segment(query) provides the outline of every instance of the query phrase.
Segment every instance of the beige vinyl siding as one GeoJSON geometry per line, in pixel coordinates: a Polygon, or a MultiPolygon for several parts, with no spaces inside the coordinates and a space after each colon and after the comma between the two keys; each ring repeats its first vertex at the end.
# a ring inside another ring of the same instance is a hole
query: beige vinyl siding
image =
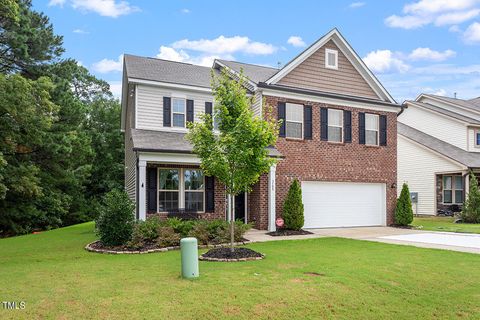
{"type": "Polygon", "coordinates": [[[467,150],[467,129],[465,125],[448,117],[441,115],[433,111],[427,110],[410,104],[398,118],[398,121],[416,129],[460,148],[467,150]]]}
{"type": "Polygon", "coordinates": [[[263,100],[262,92],[260,91],[256,91],[254,95],[254,99],[253,103],[252,108],[254,115],[255,116],[261,117],[262,113],[262,105],[263,103],[262,98],[263,100]]]}
{"type": "Polygon", "coordinates": [[[398,165],[397,182],[398,187],[397,190],[399,196],[404,182],[408,184],[410,192],[418,192],[418,203],[416,208],[413,204],[414,213],[425,215],[434,215],[436,212],[435,208],[436,200],[436,186],[435,177],[436,173],[449,172],[457,172],[462,170],[463,168],[460,164],[456,164],[448,159],[424,147],[419,145],[411,140],[398,134],[397,147],[397,161],[398,165]]]}
{"type": "Polygon", "coordinates": [[[468,131],[468,151],[473,152],[480,152],[480,146],[477,146],[475,145],[476,141],[475,133],[478,132],[480,132],[480,127],[476,128],[469,128],[468,131]]]}
{"type": "MultiPolygon", "coordinates": [[[[171,130],[172,128],[163,126],[163,97],[176,97],[194,100],[194,121],[199,121],[200,119],[199,115],[205,112],[205,101],[213,101],[213,97],[211,94],[192,92],[194,91],[173,91],[170,89],[154,86],[142,85],[137,85],[137,113],[136,111],[137,119],[136,125],[137,129],[154,130],[171,130]]],[[[175,128],[177,131],[182,129],[175,128]]]]}
{"type": "Polygon", "coordinates": [[[135,153],[133,150],[133,144],[131,138],[131,130],[134,126],[134,110],[133,99],[129,98],[127,105],[126,117],[125,140],[125,190],[132,201],[136,204],[136,169],[137,161],[135,153]]]}
{"type": "Polygon", "coordinates": [[[335,44],[333,41],[330,41],[319,49],[279,81],[278,83],[284,85],[301,88],[358,96],[376,99],[380,99],[377,95],[365,80],[335,44]],[[338,51],[338,69],[333,69],[325,68],[325,48],[333,49],[338,51]]]}

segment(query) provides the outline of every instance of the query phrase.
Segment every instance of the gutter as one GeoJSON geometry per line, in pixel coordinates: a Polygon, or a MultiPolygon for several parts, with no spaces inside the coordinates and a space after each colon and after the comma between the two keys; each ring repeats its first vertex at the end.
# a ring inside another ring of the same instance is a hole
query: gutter
{"type": "Polygon", "coordinates": [[[407,104],[403,103],[405,104],[400,105],[401,109],[397,115],[397,117],[401,115],[404,111],[407,107],[408,108],[407,104]]]}

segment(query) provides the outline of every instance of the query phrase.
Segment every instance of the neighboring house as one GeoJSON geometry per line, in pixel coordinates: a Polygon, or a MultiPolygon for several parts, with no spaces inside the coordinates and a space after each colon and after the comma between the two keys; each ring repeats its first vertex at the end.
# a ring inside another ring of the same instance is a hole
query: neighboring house
{"type": "Polygon", "coordinates": [[[137,217],[142,220],[151,215],[226,219],[225,188],[213,177],[205,177],[199,167],[200,161],[192,152],[192,146],[184,139],[187,121],[199,121],[199,115],[214,110],[214,101],[210,85],[212,71],[217,74],[224,68],[235,78],[242,69],[249,80],[246,87],[254,100],[252,107],[256,116],[264,117],[267,110],[265,104],[273,107],[274,116],[283,121],[276,146],[269,148],[269,155],[280,160],[267,174],[263,174],[250,193],[235,196],[236,219],[253,223],[256,228],[274,230],[276,217],[281,216],[284,199],[293,180],[297,178],[301,181],[305,214],[305,228],[384,225],[392,223],[396,197],[396,158],[397,114],[401,108],[368,69],[337,29],[333,29],[280,69],[216,59],[211,68],[176,62],[128,55],[124,55],[122,110],[122,127],[125,131],[125,182],[127,192],[136,203],[137,217]]]}
{"type": "Polygon", "coordinates": [[[427,94],[422,94],[414,101],[405,101],[406,107],[398,118],[398,191],[404,182],[407,182],[411,193],[417,193],[417,203],[413,203],[414,214],[427,215],[435,215],[438,210],[460,210],[468,190],[468,173],[470,169],[479,174],[480,170],[480,98],[469,100],[457,99],[427,94]]]}

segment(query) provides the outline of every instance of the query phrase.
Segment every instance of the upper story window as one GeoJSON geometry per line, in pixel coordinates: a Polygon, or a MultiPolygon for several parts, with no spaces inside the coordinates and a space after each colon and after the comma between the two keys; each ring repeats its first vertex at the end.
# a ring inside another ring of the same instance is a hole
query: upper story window
{"type": "Polygon", "coordinates": [[[327,48],[325,50],[325,67],[331,69],[338,69],[338,52],[339,51],[327,48]]]}
{"type": "Polygon", "coordinates": [[[328,141],[335,142],[343,142],[343,112],[342,110],[334,109],[328,109],[328,141]]]}
{"type": "Polygon", "coordinates": [[[304,106],[299,104],[286,103],[286,116],[285,120],[286,126],[286,138],[303,139],[303,116],[304,106]]]}
{"type": "Polygon", "coordinates": [[[476,147],[480,147],[480,129],[476,129],[478,130],[475,130],[475,145],[476,147]]]}
{"type": "Polygon", "coordinates": [[[379,145],[379,115],[365,113],[365,141],[366,145],[379,145]]]}
{"type": "Polygon", "coordinates": [[[459,175],[454,176],[443,176],[443,202],[448,204],[453,203],[459,204],[463,203],[463,177],[459,175]]]}
{"type": "Polygon", "coordinates": [[[172,120],[173,127],[185,127],[186,102],[186,100],[181,98],[172,98],[172,120]]]}

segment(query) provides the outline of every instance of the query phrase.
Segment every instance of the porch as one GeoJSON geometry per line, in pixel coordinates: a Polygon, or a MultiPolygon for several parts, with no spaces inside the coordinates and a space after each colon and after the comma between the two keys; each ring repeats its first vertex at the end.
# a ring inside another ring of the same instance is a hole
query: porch
{"type": "MultiPolygon", "coordinates": [[[[463,204],[469,192],[469,187],[470,183],[469,178],[469,169],[464,171],[437,173],[435,174],[436,188],[436,213],[453,213],[462,211],[463,204]]],[[[480,171],[476,167],[473,171],[478,181],[480,178],[480,171]]]]}

